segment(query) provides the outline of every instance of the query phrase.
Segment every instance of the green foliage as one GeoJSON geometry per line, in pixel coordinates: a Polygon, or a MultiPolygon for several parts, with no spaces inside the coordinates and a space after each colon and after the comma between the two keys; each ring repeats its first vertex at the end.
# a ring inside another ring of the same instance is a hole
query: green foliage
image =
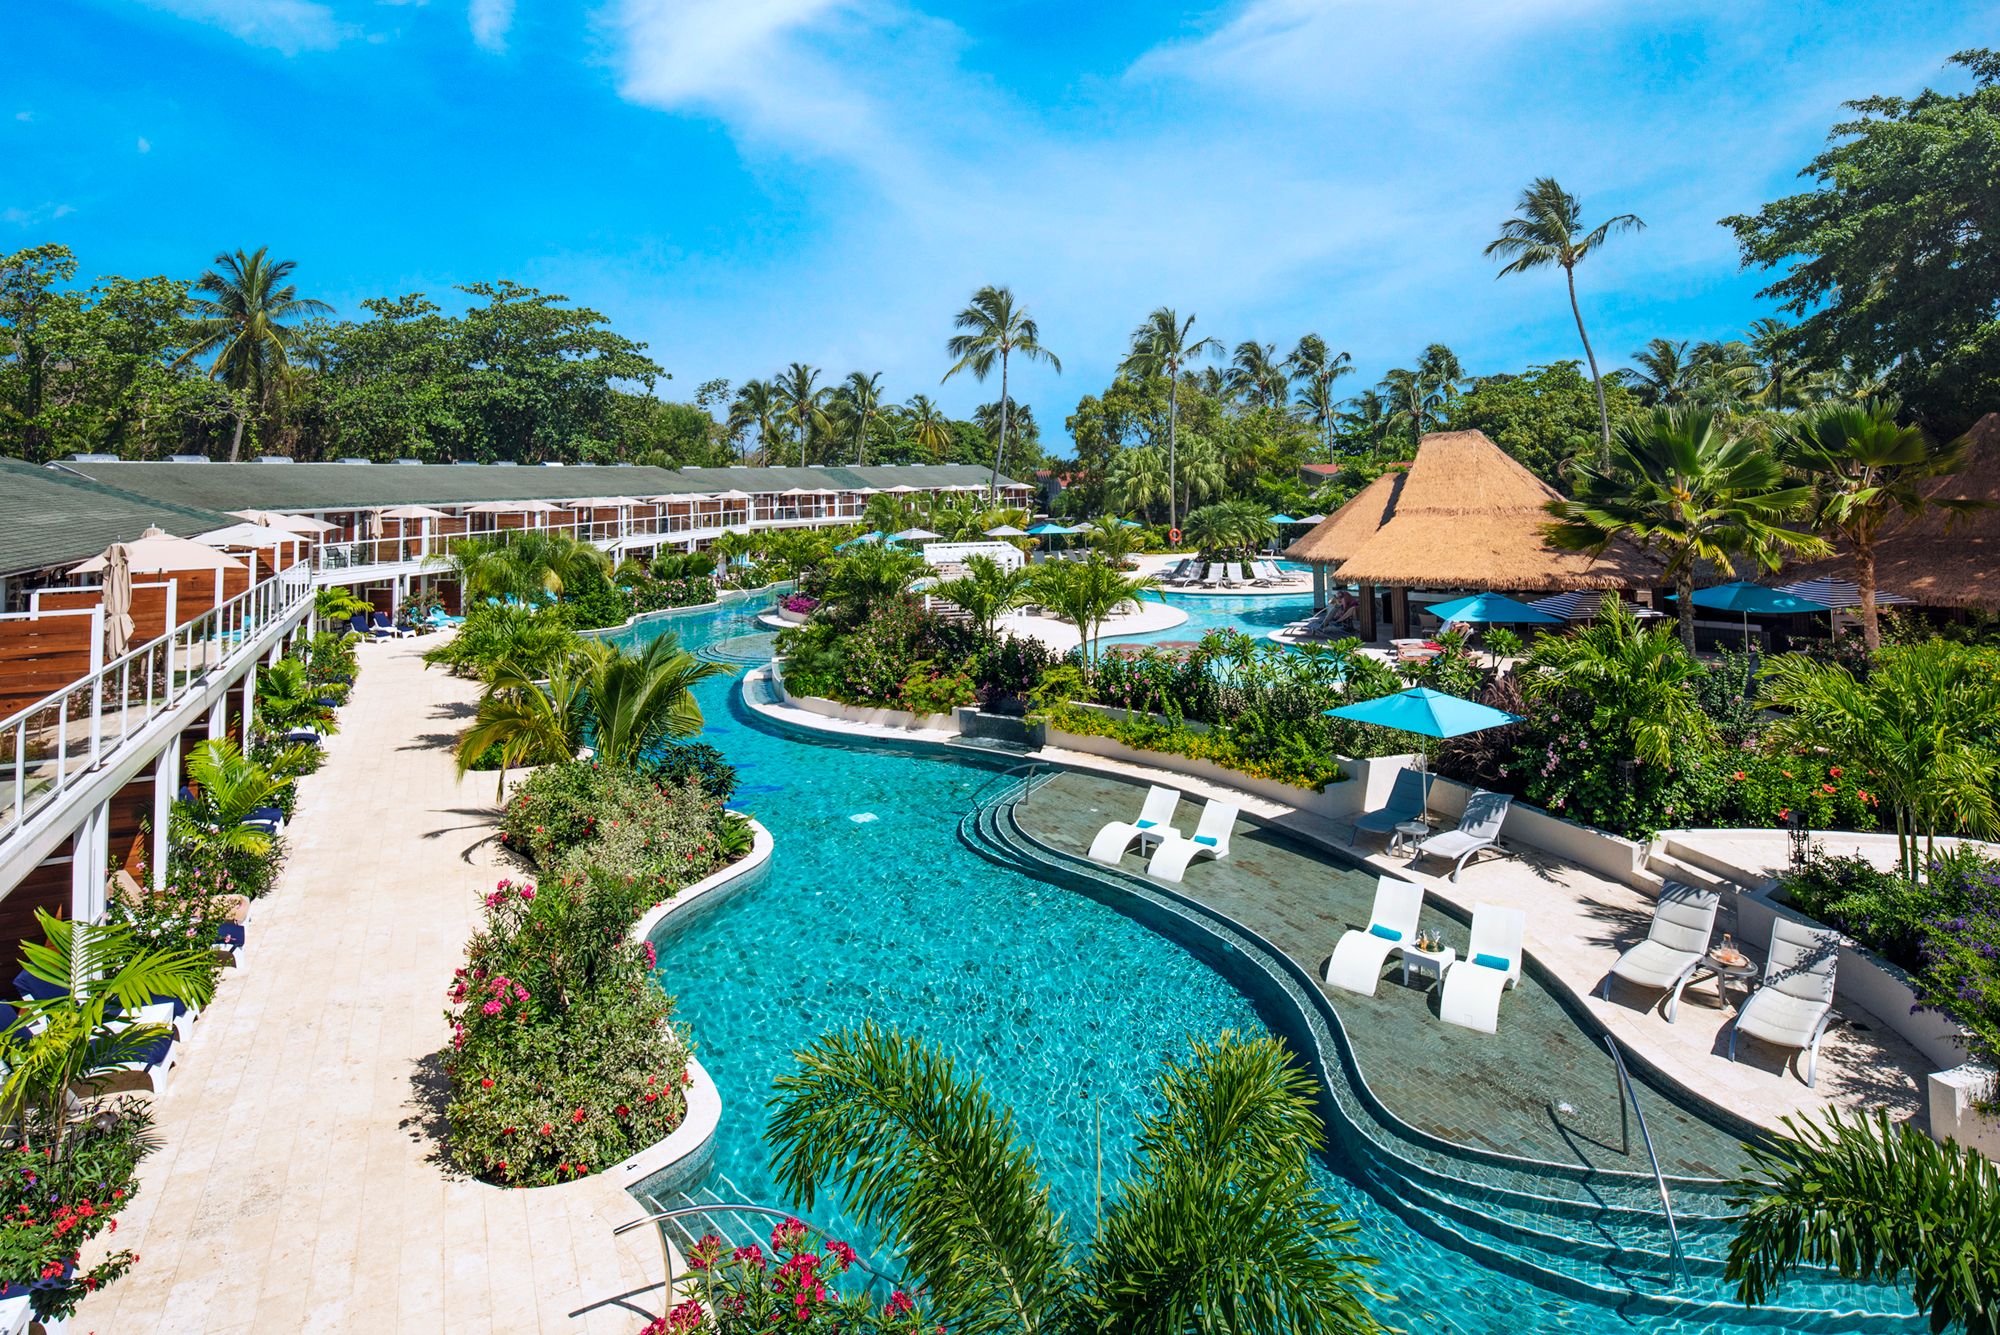
{"type": "Polygon", "coordinates": [[[776,1176],[788,1194],[810,1206],[823,1189],[836,1190],[847,1210],[893,1236],[948,1329],[973,1335],[1083,1329],[1164,1334],[1220,1328],[1255,1335],[1379,1331],[1364,1299],[1376,1296],[1363,1276],[1373,1260],[1349,1250],[1356,1228],[1321,1200],[1307,1164],[1323,1140],[1307,1077],[1275,1040],[1245,1041],[1226,1034],[1163,1071],[1156,1090],[1162,1111],[1141,1122],[1137,1160],[1079,1263],[1067,1230],[1052,1209],[1032,1151],[1017,1138],[1012,1116],[946,1055],[874,1025],[826,1035],[799,1055],[799,1070],[778,1079],[769,1131],[776,1176]]]}
{"type": "Polygon", "coordinates": [[[1936,1333],[1954,1329],[1973,1335],[2000,1333],[2000,1168],[1971,1149],[1934,1140],[1914,1122],[1892,1125],[1886,1113],[1846,1119],[1836,1110],[1823,1123],[1785,1118],[1791,1135],[1770,1146],[1751,1145],[1755,1174],[1741,1182],[1731,1204],[1744,1210],[1725,1270],[1745,1304],[1760,1305],[1780,1293],[1786,1275],[1805,1267],[1830,1270],[1845,1279],[1904,1284],[1936,1333]]]}
{"type": "Polygon", "coordinates": [[[970,662],[981,646],[976,630],[928,615],[914,597],[905,596],[879,606],[871,617],[850,627],[816,616],[810,623],[780,632],[778,641],[787,689],[797,694],[838,700],[848,703],[907,708],[906,693],[914,687],[926,700],[931,678],[956,675],[952,665],[970,662]]]}
{"type": "Polygon", "coordinates": [[[426,664],[445,667],[456,675],[489,681],[499,665],[506,664],[534,677],[545,677],[552,666],[575,652],[580,640],[562,618],[540,615],[527,607],[479,605],[470,606],[464,623],[453,636],[442,639],[423,654],[426,664]]]}
{"type": "Polygon", "coordinates": [[[1086,562],[1050,562],[1035,566],[1029,587],[1035,598],[1078,627],[1086,666],[1095,659],[1097,643],[1103,623],[1127,603],[1137,604],[1153,584],[1152,578],[1128,576],[1095,554],[1086,562]]]}
{"type": "Polygon", "coordinates": [[[657,745],[646,752],[635,768],[642,776],[674,788],[692,779],[716,802],[726,803],[736,790],[737,772],[714,746],[698,742],[670,742],[657,745]]]}
{"type": "Polygon", "coordinates": [[[169,811],[169,833],[176,860],[185,859],[191,867],[210,877],[219,893],[239,893],[255,898],[269,889],[282,856],[277,839],[266,831],[242,824],[259,808],[276,804],[288,781],[248,756],[228,738],[198,744],[184,760],[184,783],[192,795],[176,799],[169,811]]]}
{"type": "Polygon", "coordinates": [[[714,870],[719,862],[721,806],[692,776],[678,783],[647,778],[627,770],[587,761],[569,761],[540,767],[513,790],[500,822],[502,843],[532,860],[545,876],[579,877],[592,869],[643,883],[656,901],[714,870]]]}
{"type": "Polygon", "coordinates": [[[975,555],[966,560],[966,575],[933,585],[928,593],[965,611],[982,635],[991,636],[995,620],[1018,606],[1026,599],[1030,575],[1026,566],[1007,570],[990,557],[975,555]]]}
{"type": "Polygon", "coordinates": [[[1913,98],[1877,96],[1846,104],[1854,116],[1833,126],[1830,146],[1804,168],[1814,188],[1723,221],[1734,230],[1746,263],[1779,272],[1766,292],[1799,317],[1798,341],[1815,367],[1883,377],[1915,415],[1943,437],[1955,436],[2000,400],[2000,261],[1991,241],[2000,227],[1990,183],[2000,176],[2000,140],[1993,127],[2000,110],[2000,54],[1972,49],[1952,57],[1971,77],[1973,88],[1956,96],[1926,90],[1913,98]]]}
{"type": "MultiPolygon", "coordinates": [[[[1564,490],[1578,460],[1588,462],[1600,449],[1596,404],[1591,384],[1574,361],[1562,361],[1529,368],[1521,374],[1481,376],[1453,400],[1449,419],[1454,430],[1472,429],[1484,432],[1494,443],[1544,481],[1564,490]]],[[[1604,386],[1608,416],[1615,425],[1631,415],[1638,405],[1630,389],[1609,379],[1604,386]]]]}
{"type": "Polygon", "coordinates": [[[1129,747],[1203,760],[1256,777],[1318,791],[1342,778],[1342,771],[1326,752],[1318,751],[1296,734],[1288,733],[1247,742],[1220,731],[1194,731],[1182,724],[1144,714],[1120,720],[1100,711],[1069,704],[1039,709],[1037,715],[1054,728],[1077,735],[1109,737],[1129,747]]]}
{"type": "MultiPolygon", "coordinates": [[[[1962,852],[1933,860],[1928,867],[1929,908],[1923,931],[1922,960],[1914,975],[1918,1002],[1948,1016],[1968,1034],[1972,1058],[2000,1069],[2000,864],[1979,854],[1962,852]]],[[[1989,1112],[1995,1099],[2000,1090],[1989,1090],[1989,1112]]]]}
{"type": "Polygon", "coordinates": [[[79,1267],[80,1253],[95,1238],[116,1230],[117,1217],[139,1191],[138,1164],[158,1146],[148,1103],[135,1098],[84,1104],[73,1128],[56,1147],[39,1119],[14,1129],[14,1137],[0,1157],[0,1282],[0,1299],[17,1297],[26,1281],[36,1319],[48,1324],[69,1316],[85,1298],[123,1276],[138,1258],[128,1249],[111,1249],[89,1267],[79,1267]]]}
{"type": "Polygon", "coordinates": [[[1925,921],[1939,906],[1933,893],[1893,872],[1876,869],[1866,858],[1819,855],[1779,878],[1788,901],[1803,914],[1839,930],[1908,970],[1921,967],[1925,921]]]}

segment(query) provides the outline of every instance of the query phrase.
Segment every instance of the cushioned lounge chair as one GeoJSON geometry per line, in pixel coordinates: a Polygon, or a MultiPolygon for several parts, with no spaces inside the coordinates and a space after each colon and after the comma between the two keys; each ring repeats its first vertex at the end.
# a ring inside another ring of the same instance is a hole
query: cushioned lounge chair
{"type": "Polygon", "coordinates": [[[1418,884],[1383,875],[1378,877],[1369,926],[1364,930],[1348,930],[1337,943],[1323,975],[1326,982],[1363,995],[1373,996],[1388,957],[1414,940],[1423,901],[1423,888],[1418,884]]]}
{"type": "Polygon", "coordinates": [[[1738,1036],[1746,1034],[1777,1046],[1798,1049],[1807,1055],[1806,1085],[1815,1086],[1817,1058],[1823,1033],[1831,1017],[1840,941],[1836,932],[1781,916],[1774,921],[1772,940],[1761,986],[1746,1001],[1734,1020],[1728,1056],[1734,1062],[1738,1036]]]}
{"type": "Polygon", "coordinates": [[[369,617],[369,632],[379,638],[400,638],[412,636],[414,632],[394,623],[386,613],[376,611],[369,617]]]}
{"type": "Polygon", "coordinates": [[[1458,828],[1428,837],[1417,845],[1417,858],[1435,857],[1456,861],[1449,878],[1455,882],[1467,861],[1484,849],[1497,847],[1497,843],[1511,800],[1510,796],[1476,789],[1468,800],[1458,828]]]}
{"type": "Polygon", "coordinates": [[[1613,977],[1642,987],[1668,992],[1666,1020],[1674,1022],[1681,993],[1708,950],[1720,899],[1716,892],[1669,881],[1659,896],[1646,939],[1622,953],[1607,975],[1600,993],[1608,999],[1613,977]]]}
{"type": "Polygon", "coordinates": [[[1182,795],[1178,790],[1153,784],[1145,798],[1138,818],[1130,822],[1116,821],[1105,824],[1095,836],[1088,852],[1091,860],[1108,865],[1116,865],[1136,840],[1142,853],[1149,850],[1151,841],[1170,836],[1179,837],[1171,823],[1182,795]]]}
{"type": "Polygon", "coordinates": [[[1397,772],[1388,799],[1383,807],[1362,814],[1353,822],[1356,840],[1363,833],[1393,835],[1398,825],[1419,819],[1424,812],[1425,800],[1422,774],[1417,770],[1405,768],[1397,772]]]}
{"type": "Polygon", "coordinates": [[[1186,839],[1171,833],[1163,839],[1148,866],[1148,874],[1156,878],[1179,883],[1190,863],[1199,858],[1223,859],[1228,856],[1231,832],[1238,815],[1238,806],[1210,798],[1205,805],[1194,834],[1186,839]]]}
{"type": "Polygon", "coordinates": [[[1488,1033],[1497,1033],[1499,1004],[1505,989],[1517,985],[1521,972],[1526,917],[1522,910],[1480,903],[1475,907],[1466,957],[1454,962],[1446,971],[1440,991],[1440,1016],[1445,1022],[1488,1033]]]}

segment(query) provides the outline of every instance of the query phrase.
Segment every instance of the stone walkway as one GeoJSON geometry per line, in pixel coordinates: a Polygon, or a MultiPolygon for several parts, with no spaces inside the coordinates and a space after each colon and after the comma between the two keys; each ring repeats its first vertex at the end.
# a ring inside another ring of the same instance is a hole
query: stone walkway
{"type": "Polygon", "coordinates": [[[283,877],[251,919],[249,969],[229,975],[185,1050],[157,1114],[162,1147],[141,1169],[143,1188],[113,1239],[141,1256],[128,1276],[82,1306],[70,1329],[132,1335],[196,1332],[589,1332],[630,1335],[657,1313],[664,1266],[656,1233],[643,1229],[613,1240],[611,1228],[642,1213],[634,1200],[605,1176],[533,1191],[507,1191],[460,1178],[436,1160],[443,1083],[435,1059],[446,1038],[444,988],[479,920],[479,898],[504,871],[490,846],[495,775],[456,780],[450,744],[471,710],[472,687],[421,665],[422,640],[362,645],[362,676],[320,773],[304,781],[283,877]]]}

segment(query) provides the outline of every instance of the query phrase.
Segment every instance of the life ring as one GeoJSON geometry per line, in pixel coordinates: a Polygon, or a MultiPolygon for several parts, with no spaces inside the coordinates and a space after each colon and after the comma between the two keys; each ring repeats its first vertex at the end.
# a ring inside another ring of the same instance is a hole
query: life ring
{"type": "Polygon", "coordinates": [[[1177,528],[1170,528],[1168,535],[1171,544],[1179,544],[1181,540],[1182,536],[1181,530],[1177,528]]]}

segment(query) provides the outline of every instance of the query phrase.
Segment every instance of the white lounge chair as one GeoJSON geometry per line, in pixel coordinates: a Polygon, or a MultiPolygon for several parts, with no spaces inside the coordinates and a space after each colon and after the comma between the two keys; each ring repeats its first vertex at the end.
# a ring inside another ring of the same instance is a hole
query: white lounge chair
{"type": "Polygon", "coordinates": [[[1240,563],[1226,563],[1224,584],[1239,586],[1249,582],[1244,572],[1244,566],[1240,563]]]}
{"type": "Polygon", "coordinates": [[[1171,823],[1182,794],[1173,789],[1153,784],[1143,803],[1139,817],[1133,822],[1114,821],[1103,826],[1095,836],[1088,852],[1090,860],[1116,866],[1136,839],[1142,852],[1146,852],[1151,840],[1178,835],[1171,823]]]}
{"type": "Polygon", "coordinates": [[[1670,1024],[1674,1022],[1682,991],[1708,951],[1719,903],[1718,893],[1672,881],[1666,883],[1659,897],[1646,939],[1624,952],[1608,972],[1600,994],[1609,999],[1611,980],[1616,977],[1644,988],[1666,991],[1669,995],[1665,1015],[1670,1024]]]}
{"type": "Polygon", "coordinates": [[[1193,860],[1204,857],[1220,860],[1228,855],[1231,831],[1238,815],[1238,806],[1210,798],[1205,805],[1194,834],[1187,838],[1171,833],[1161,841],[1148,866],[1148,874],[1153,877],[1178,883],[1193,860]]]}
{"type": "Polygon", "coordinates": [[[1475,906],[1467,955],[1447,968],[1440,991],[1440,1016],[1445,1022],[1488,1033],[1497,1032],[1498,1010],[1503,991],[1517,984],[1521,973],[1525,918],[1522,910],[1481,903],[1475,906]]]}
{"type": "Polygon", "coordinates": [[[1362,814],[1354,821],[1354,832],[1357,840],[1362,833],[1393,835],[1398,825],[1421,818],[1424,810],[1425,800],[1422,774],[1414,769],[1405,768],[1397,772],[1388,799],[1383,807],[1362,814]]]}
{"type": "Polygon", "coordinates": [[[1456,860],[1449,879],[1455,882],[1467,861],[1483,849],[1496,847],[1502,826],[1511,803],[1510,796],[1477,788],[1468,799],[1458,828],[1428,837],[1416,846],[1417,858],[1436,857],[1456,860]]]}
{"type": "Polygon", "coordinates": [[[1346,931],[1338,941],[1323,975],[1327,983],[1364,995],[1373,996],[1388,957],[1414,940],[1423,901],[1422,886],[1381,874],[1378,878],[1368,929],[1346,931]]]}
{"type": "Polygon", "coordinates": [[[1220,563],[1209,563],[1202,584],[1206,587],[1219,587],[1223,583],[1224,575],[1224,566],[1220,563]]]}
{"type": "Polygon", "coordinates": [[[1781,916],[1774,922],[1772,939],[1762,984],[1745,1002],[1736,1017],[1731,1034],[1729,1056],[1734,1062],[1738,1035],[1746,1034],[1774,1045],[1798,1049],[1808,1054],[1805,1084],[1814,1087],[1820,1040],[1831,1016],[1839,951],[1838,934],[1781,916]]]}

